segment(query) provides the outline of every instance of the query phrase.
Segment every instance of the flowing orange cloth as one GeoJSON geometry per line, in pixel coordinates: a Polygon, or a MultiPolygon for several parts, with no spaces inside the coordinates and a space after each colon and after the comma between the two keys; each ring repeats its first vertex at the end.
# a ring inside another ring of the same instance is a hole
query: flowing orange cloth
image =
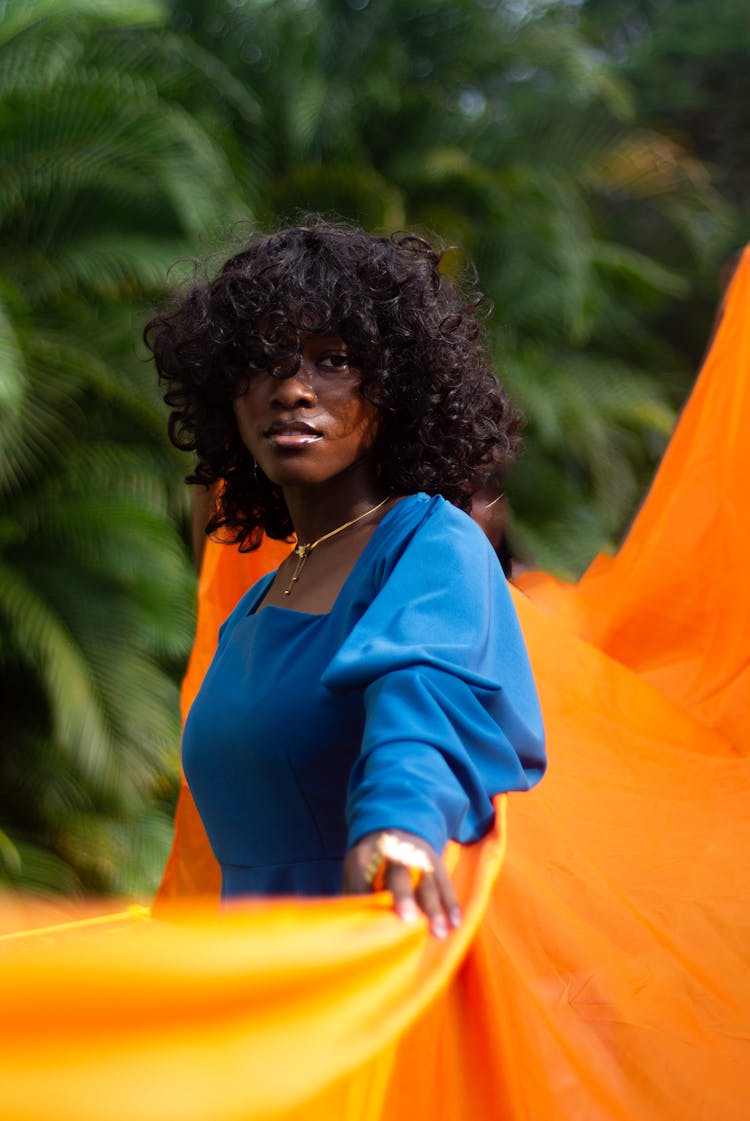
{"type": "MultiPolygon", "coordinates": [[[[0,938],[0,1116],[5,1121],[258,1121],[271,1118],[346,1121],[745,1121],[750,1097],[750,813],[750,767],[744,716],[750,710],[747,563],[750,559],[750,520],[745,511],[750,467],[750,261],[747,250],[728,295],[719,333],[651,492],[617,557],[597,560],[575,588],[529,573],[515,598],[540,690],[548,734],[550,772],[536,791],[498,800],[498,827],[483,842],[448,853],[466,922],[445,944],[430,939],[423,925],[404,927],[389,910],[387,896],[319,901],[271,901],[239,906],[218,919],[211,898],[217,889],[217,872],[186,790],[181,797],[172,855],[156,907],[0,938]]],[[[184,696],[191,695],[213,646],[218,621],[257,573],[246,568],[260,559],[209,546],[202,578],[198,636],[184,696]]]]}
{"type": "Polygon", "coordinates": [[[568,623],[582,637],[643,676],[704,724],[721,732],[742,751],[750,752],[750,640],[750,350],[750,248],[744,252],[724,302],[718,332],[647,499],[615,558],[599,556],[576,586],[564,585],[541,573],[527,574],[519,583],[531,598],[568,623]]]}

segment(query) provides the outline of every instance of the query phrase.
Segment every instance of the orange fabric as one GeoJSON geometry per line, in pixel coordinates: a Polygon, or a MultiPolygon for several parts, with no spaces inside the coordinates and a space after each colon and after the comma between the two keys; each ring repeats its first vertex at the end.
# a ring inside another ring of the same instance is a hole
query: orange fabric
{"type": "MultiPolygon", "coordinates": [[[[181,706],[183,722],[213,656],[220,626],[244,592],[264,574],[277,567],[290,551],[290,545],[266,538],[261,549],[245,553],[210,540],[206,542],[199,581],[196,635],[181,692],[181,706]]],[[[175,820],[174,840],[156,903],[176,898],[203,896],[218,898],[220,887],[220,871],[211,849],[189,789],[183,775],[175,820]]]]}
{"type": "MultiPolygon", "coordinates": [[[[4,1121],[256,1121],[305,1117],[306,1121],[558,1121],[744,1121],[750,1096],[750,938],[750,761],[744,753],[749,645],[743,559],[748,559],[750,520],[741,516],[748,469],[750,294],[747,254],[738,271],[711,354],[648,499],[617,558],[597,561],[574,589],[533,573],[515,597],[540,689],[548,732],[550,772],[537,790],[508,798],[508,845],[501,799],[499,826],[484,842],[449,853],[467,921],[444,945],[429,938],[423,923],[405,928],[389,911],[387,897],[243,905],[217,920],[212,905],[180,897],[216,891],[215,873],[183,793],[174,847],[154,918],[140,911],[0,939],[0,991],[5,1012],[0,1043],[0,1115],[4,1121]]],[[[202,583],[198,641],[185,693],[193,688],[215,638],[216,622],[253,577],[233,550],[208,551],[202,583]]]]}
{"type": "Polygon", "coordinates": [[[750,751],[750,645],[747,640],[750,623],[750,436],[750,250],[746,249],[737,267],[707,359],[646,500],[616,557],[598,557],[576,586],[565,586],[540,573],[527,574],[518,582],[534,600],[567,621],[583,637],[647,679],[708,726],[724,732],[739,750],[750,751]]]}
{"type": "Polygon", "coordinates": [[[249,904],[217,917],[215,910],[195,903],[162,905],[160,922],[143,910],[0,937],[0,971],[4,1015],[0,1053],[0,1115],[4,1121],[134,1121],[191,1121],[288,1116],[378,1118],[398,1037],[453,975],[480,921],[502,856],[504,811],[501,804],[497,827],[481,845],[451,849],[448,859],[466,916],[462,928],[447,944],[428,938],[423,923],[407,929],[393,914],[387,895],[309,902],[296,900],[249,904]]]}

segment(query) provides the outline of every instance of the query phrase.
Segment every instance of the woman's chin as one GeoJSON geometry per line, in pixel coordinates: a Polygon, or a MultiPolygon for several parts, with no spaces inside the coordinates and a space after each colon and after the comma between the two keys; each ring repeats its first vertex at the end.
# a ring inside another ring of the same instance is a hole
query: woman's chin
{"type": "Polygon", "coordinates": [[[325,476],[321,477],[319,472],[311,469],[309,464],[287,462],[289,463],[268,465],[268,469],[261,464],[261,469],[272,484],[281,488],[294,487],[317,486],[326,481],[325,476]]]}

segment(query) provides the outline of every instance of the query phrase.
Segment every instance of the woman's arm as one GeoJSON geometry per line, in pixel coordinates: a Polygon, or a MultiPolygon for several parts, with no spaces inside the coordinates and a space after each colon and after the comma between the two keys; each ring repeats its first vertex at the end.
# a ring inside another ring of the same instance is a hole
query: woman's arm
{"type": "Polygon", "coordinates": [[[450,921],[455,898],[439,859],[448,838],[470,843],[484,835],[494,819],[493,795],[510,790],[526,790],[541,777],[545,764],[542,721],[530,666],[512,600],[497,560],[482,533],[464,514],[440,500],[433,500],[425,518],[403,551],[384,565],[374,599],[323,676],[323,683],[336,691],[363,690],[366,718],[361,750],[351,772],[347,808],[350,850],[344,870],[348,890],[363,890],[377,839],[384,831],[408,838],[419,850],[427,854],[436,872],[412,891],[409,872],[397,867],[389,870],[386,884],[398,892],[397,906],[410,913],[416,903],[440,926],[450,921]]]}

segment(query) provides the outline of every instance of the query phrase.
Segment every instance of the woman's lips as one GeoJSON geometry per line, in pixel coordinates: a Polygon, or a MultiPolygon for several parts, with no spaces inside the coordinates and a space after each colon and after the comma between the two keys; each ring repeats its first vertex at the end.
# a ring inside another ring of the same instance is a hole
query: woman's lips
{"type": "Polygon", "coordinates": [[[316,442],[322,438],[322,433],[307,424],[301,423],[292,423],[288,424],[276,423],[264,432],[265,438],[277,448],[296,448],[305,446],[316,442]]]}

